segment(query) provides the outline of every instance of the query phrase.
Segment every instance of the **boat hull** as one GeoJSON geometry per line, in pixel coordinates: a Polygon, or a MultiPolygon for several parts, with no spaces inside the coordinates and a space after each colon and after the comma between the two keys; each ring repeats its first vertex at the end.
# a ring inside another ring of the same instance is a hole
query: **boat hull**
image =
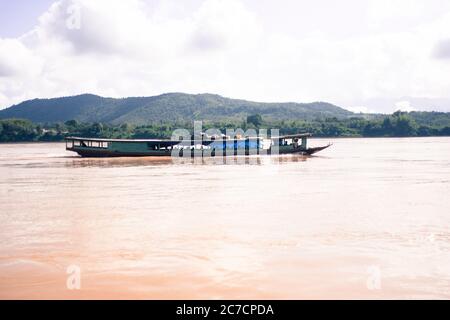
{"type": "Polygon", "coordinates": [[[277,152],[273,152],[271,149],[262,151],[258,150],[237,150],[225,152],[222,150],[178,150],[172,154],[172,150],[156,151],[152,150],[145,152],[140,151],[140,152],[127,151],[113,150],[94,148],[79,147],[67,148],[67,150],[75,152],[84,157],[91,157],[95,158],[106,157],[146,157],[150,156],[159,157],[168,157],[172,156],[187,157],[194,157],[198,156],[203,157],[212,157],[235,156],[263,155],[282,154],[288,154],[311,155],[329,147],[329,145],[326,146],[303,149],[298,148],[296,149],[293,148],[287,149],[280,148],[277,152]]]}

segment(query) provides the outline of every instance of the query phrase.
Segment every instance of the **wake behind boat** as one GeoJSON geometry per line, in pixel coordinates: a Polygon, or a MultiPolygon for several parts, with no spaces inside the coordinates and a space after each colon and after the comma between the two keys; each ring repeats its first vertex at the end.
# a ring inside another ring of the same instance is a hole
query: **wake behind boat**
{"type": "Polygon", "coordinates": [[[70,137],[66,137],[66,150],[75,152],[84,157],[129,157],[152,156],[195,156],[208,157],[223,156],[272,154],[292,154],[311,155],[324,149],[330,146],[330,144],[319,147],[307,148],[307,139],[312,136],[309,132],[300,134],[288,135],[268,138],[252,137],[231,139],[225,136],[221,137],[211,137],[207,139],[176,140],[160,139],[113,139],[70,137]]]}

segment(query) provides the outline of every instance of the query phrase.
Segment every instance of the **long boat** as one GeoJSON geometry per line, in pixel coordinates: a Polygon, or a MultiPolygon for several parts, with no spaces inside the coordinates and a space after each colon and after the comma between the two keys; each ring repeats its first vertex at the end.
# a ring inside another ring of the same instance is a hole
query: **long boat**
{"type": "Polygon", "coordinates": [[[204,157],[244,155],[277,154],[292,154],[311,155],[324,149],[330,146],[330,144],[324,146],[311,148],[307,147],[307,138],[311,137],[311,133],[303,133],[301,134],[287,135],[268,138],[255,137],[239,138],[230,139],[229,137],[214,138],[194,140],[142,139],[114,139],[71,137],[66,137],[66,150],[75,152],[84,157],[131,157],[154,156],[200,156],[204,157]]]}

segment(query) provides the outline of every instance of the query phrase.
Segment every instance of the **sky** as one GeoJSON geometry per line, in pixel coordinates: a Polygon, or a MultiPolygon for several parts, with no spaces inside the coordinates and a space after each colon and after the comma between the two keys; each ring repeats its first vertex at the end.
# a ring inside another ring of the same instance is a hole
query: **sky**
{"type": "Polygon", "coordinates": [[[169,92],[216,93],[227,97],[269,102],[301,102],[326,101],[356,112],[377,112],[388,113],[398,110],[450,111],[450,0],[278,0],[126,0],[33,0],[0,0],[0,109],[28,99],[56,97],[87,93],[111,97],[148,96],[169,92]]]}

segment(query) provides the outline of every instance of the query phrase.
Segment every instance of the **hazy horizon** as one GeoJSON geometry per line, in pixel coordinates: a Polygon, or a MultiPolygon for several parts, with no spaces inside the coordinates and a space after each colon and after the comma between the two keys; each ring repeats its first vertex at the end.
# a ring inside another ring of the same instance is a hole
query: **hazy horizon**
{"type": "Polygon", "coordinates": [[[32,2],[0,0],[0,110],[33,98],[49,98],[89,93],[107,97],[152,96],[172,92],[217,94],[235,99],[265,102],[300,102],[325,101],[351,111],[390,113],[396,110],[450,111],[450,2],[442,0],[423,1],[349,0],[339,2],[323,0],[313,2],[288,0],[277,2],[265,0],[192,0],[183,2],[152,0],[111,1],[63,0],[57,1],[41,0],[32,2]]]}

